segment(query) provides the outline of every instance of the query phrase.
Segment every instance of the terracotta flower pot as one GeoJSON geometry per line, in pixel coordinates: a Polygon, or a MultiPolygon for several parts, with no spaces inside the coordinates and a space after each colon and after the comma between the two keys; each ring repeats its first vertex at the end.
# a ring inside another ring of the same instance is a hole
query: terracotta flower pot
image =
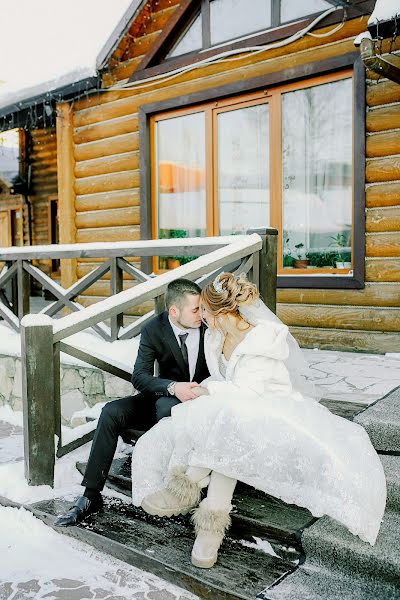
{"type": "Polygon", "coordinates": [[[307,268],[309,264],[309,259],[295,259],[293,263],[293,267],[296,268],[307,268]]]}
{"type": "Polygon", "coordinates": [[[174,269],[180,266],[180,261],[177,259],[172,258],[168,258],[167,263],[167,264],[168,269],[174,269]]]}

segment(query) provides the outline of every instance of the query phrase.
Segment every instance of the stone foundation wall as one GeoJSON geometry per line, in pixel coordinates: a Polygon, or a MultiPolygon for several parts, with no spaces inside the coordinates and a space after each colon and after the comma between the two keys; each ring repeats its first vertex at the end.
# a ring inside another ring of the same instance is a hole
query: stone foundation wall
{"type": "MultiPolygon", "coordinates": [[[[61,412],[63,425],[70,425],[72,416],[75,412],[92,407],[97,403],[117,399],[134,393],[133,387],[130,383],[95,368],[67,364],[63,364],[61,368],[61,412]]],[[[13,410],[22,411],[22,388],[21,359],[17,357],[0,355],[0,405],[10,405],[13,410]]]]}

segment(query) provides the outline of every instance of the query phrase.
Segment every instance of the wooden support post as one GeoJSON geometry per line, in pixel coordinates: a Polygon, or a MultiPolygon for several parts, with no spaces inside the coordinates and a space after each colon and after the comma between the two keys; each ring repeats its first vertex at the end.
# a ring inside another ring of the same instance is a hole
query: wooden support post
{"type": "Polygon", "coordinates": [[[166,310],[165,303],[165,295],[163,294],[161,295],[156,297],[155,300],[155,314],[158,315],[165,311],[166,310]]]}
{"type": "Polygon", "coordinates": [[[20,259],[17,264],[17,284],[18,306],[18,317],[20,322],[24,316],[30,312],[30,276],[28,272],[24,269],[24,262],[20,259]]]}
{"type": "Polygon", "coordinates": [[[55,445],[54,441],[55,425],[54,396],[53,334],[52,318],[46,316],[28,315],[23,320],[21,324],[21,343],[23,411],[25,476],[29,485],[54,485],[55,445]]]}
{"type": "MultiPolygon", "coordinates": [[[[111,295],[119,294],[123,289],[123,272],[118,263],[118,259],[114,257],[111,261],[110,272],[110,289],[111,295]]],[[[123,325],[123,312],[111,317],[111,341],[116,341],[120,330],[123,325]]]]}
{"type": "Polygon", "coordinates": [[[277,230],[273,228],[254,228],[247,231],[248,234],[257,233],[262,238],[263,246],[259,255],[259,289],[261,298],[270,310],[276,313],[276,299],[277,277],[277,230]]]}
{"type": "MultiPolygon", "coordinates": [[[[74,171],[75,167],[73,133],[72,106],[65,102],[57,105],[56,135],[57,139],[58,195],[59,235],[61,244],[76,243],[75,206],[75,187],[74,189],[75,176],[74,171]]],[[[77,260],[74,258],[61,261],[61,283],[64,288],[68,288],[77,280],[76,266],[77,260]]]]}
{"type": "MultiPolygon", "coordinates": [[[[10,282],[11,297],[12,309],[13,313],[18,317],[18,283],[17,276],[14,275],[10,282]]],[[[18,267],[18,261],[17,263],[17,269],[18,267]]],[[[18,270],[17,273],[18,275],[18,270]]]]}

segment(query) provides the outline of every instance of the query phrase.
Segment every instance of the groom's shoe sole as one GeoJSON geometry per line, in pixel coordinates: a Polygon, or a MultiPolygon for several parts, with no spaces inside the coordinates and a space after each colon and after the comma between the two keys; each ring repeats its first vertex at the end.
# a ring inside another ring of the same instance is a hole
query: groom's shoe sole
{"type": "Polygon", "coordinates": [[[166,517],[170,517],[174,516],[185,515],[195,508],[194,506],[179,508],[180,507],[175,508],[163,509],[159,507],[155,506],[148,502],[144,499],[141,505],[142,509],[148,514],[153,516],[166,517]]]}

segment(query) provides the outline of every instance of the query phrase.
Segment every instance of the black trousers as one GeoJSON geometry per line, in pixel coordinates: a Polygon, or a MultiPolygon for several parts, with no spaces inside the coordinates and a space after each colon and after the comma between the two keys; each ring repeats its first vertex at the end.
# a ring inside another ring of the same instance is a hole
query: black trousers
{"type": "Polygon", "coordinates": [[[119,436],[127,429],[133,429],[141,431],[147,431],[158,421],[164,417],[170,416],[172,407],[181,402],[175,397],[160,397],[155,399],[147,397],[142,394],[138,394],[113,401],[107,403],[102,410],[93,440],[90,454],[82,485],[99,491],[103,489],[115,452],[119,436]]]}

